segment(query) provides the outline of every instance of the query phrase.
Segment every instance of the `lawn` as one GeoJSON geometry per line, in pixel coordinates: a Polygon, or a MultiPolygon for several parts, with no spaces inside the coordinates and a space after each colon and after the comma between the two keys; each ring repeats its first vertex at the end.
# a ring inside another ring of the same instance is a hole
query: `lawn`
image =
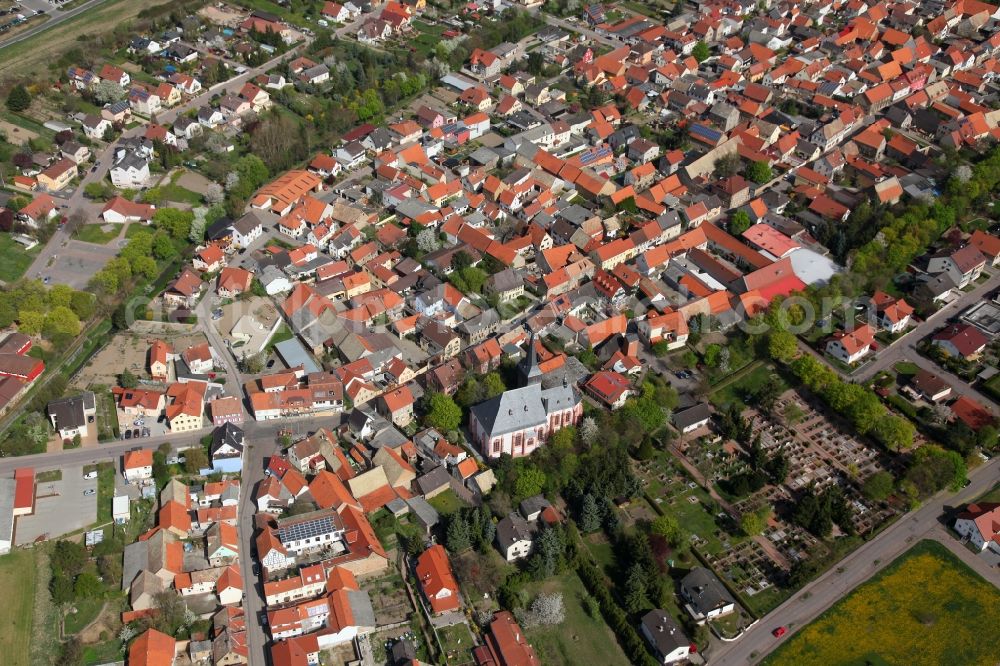
{"type": "Polygon", "coordinates": [[[453,490],[450,489],[435,496],[428,501],[431,506],[442,516],[446,516],[456,512],[467,506],[463,501],[459,499],[453,490]]]}
{"type": "Polygon", "coordinates": [[[442,40],[441,36],[446,27],[439,25],[430,25],[422,21],[414,21],[412,25],[417,33],[409,42],[421,53],[426,56],[434,52],[437,46],[442,40]]]}
{"type": "Polygon", "coordinates": [[[0,623],[5,629],[0,635],[0,653],[4,654],[3,663],[7,666],[31,666],[30,658],[36,573],[34,553],[29,550],[15,550],[0,558],[0,590],[3,590],[5,600],[1,607],[7,610],[0,611],[0,623]]]}
{"type": "Polygon", "coordinates": [[[120,226],[116,225],[92,224],[88,224],[80,226],[76,233],[76,239],[85,242],[105,245],[117,238],[121,230],[120,226]],[[110,227],[107,232],[102,228],[106,226],[110,227]]]}
{"type": "Polygon", "coordinates": [[[286,340],[292,339],[296,336],[289,327],[283,322],[268,342],[266,347],[268,351],[272,350],[275,345],[286,340]]]}
{"type": "Polygon", "coordinates": [[[112,518],[112,500],[115,490],[115,467],[113,463],[106,462],[98,464],[97,524],[100,525],[110,522],[112,518]]]}
{"type": "Polygon", "coordinates": [[[26,250],[24,246],[16,242],[12,237],[10,233],[0,232],[0,280],[7,282],[12,282],[21,278],[43,246],[40,244],[31,250],[26,250]]]}
{"type": "Polygon", "coordinates": [[[66,635],[76,634],[85,628],[96,619],[104,607],[105,601],[102,599],[85,599],[74,603],[77,613],[66,613],[64,621],[64,627],[66,635]]]}
{"type": "Polygon", "coordinates": [[[154,228],[140,222],[134,222],[129,224],[125,232],[125,239],[131,239],[137,235],[144,233],[149,233],[151,234],[155,232],[154,228]]]}
{"type": "Polygon", "coordinates": [[[903,361],[895,364],[892,368],[900,375],[906,375],[904,376],[916,375],[919,370],[919,366],[911,362],[903,361]]]}
{"type": "Polygon", "coordinates": [[[122,658],[122,652],[120,648],[120,642],[114,638],[106,642],[98,644],[85,646],[83,654],[83,663],[87,666],[91,666],[101,664],[119,662],[122,658]]]}
{"type": "Polygon", "coordinates": [[[925,540],[919,543],[871,580],[856,589],[813,622],[800,631],[765,660],[765,664],[823,665],[873,663],[909,664],[996,664],[1000,658],[1000,647],[985,639],[1000,622],[1000,591],[976,574],[939,543],[925,540]]]}
{"type": "Polygon", "coordinates": [[[526,629],[525,634],[542,664],[626,664],[630,661],[624,653],[609,628],[598,612],[596,618],[588,614],[583,605],[583,599],[589,596],[575,572],[571,571],[529,588],[533,596],[540,592],[562,594],[565,611],[565,621],[558,626],[543,626],[526,629]]]}
{"type": "Polygon", "coordinates": [[[446,665],[451,666],[462,664],[469,664],[473,662],[471,652],[474,643],[469,626],[463,623],[441,628],[436,631],[438,639],[443,651],[442,657],[446,665]]]}
{"type": "Polygon", "coordinates": [[[743,398],[747,391],[763,385],[771,376],[781,378],[773,372],[772,368],[766,364],[750,365],[736,374],[730,380],[724,381],[712,390],[710,397],[711,402],[718,408],[724,408],[734,403],[742,408],[746,407],[743,398]]]}

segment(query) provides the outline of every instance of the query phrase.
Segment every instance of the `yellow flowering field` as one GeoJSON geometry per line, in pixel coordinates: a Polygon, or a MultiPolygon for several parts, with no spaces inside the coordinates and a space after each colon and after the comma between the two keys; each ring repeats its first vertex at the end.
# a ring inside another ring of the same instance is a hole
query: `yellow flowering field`
{"type": "Polygon", "coordinates": [[[1000,591],[969,568],[936,541],[922,541],[871,580],[856,589],[767,657],[763,663],[772,666],[883,664],[914,666],[931,665],[995,665],[1000,663],[1000,643],[992,638],[1000,624],[1000,591]]]}

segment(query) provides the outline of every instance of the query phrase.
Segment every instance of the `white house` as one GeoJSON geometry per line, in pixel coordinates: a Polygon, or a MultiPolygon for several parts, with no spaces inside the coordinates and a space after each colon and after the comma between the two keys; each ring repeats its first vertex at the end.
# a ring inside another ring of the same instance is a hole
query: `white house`
{"type": "Polygon", "coordinates": [[[517,513],[513,513],[498,522],[496,529],[496,534],[495,538],[498,548],[508,563],[526,557],[530,554],[533,543],[533,536],[531,528],[527,521],[517,513]]]}
{"type": "Polygon", "coordinates": [[[687,659],[692,651],[692,644],[676,621],[671,616],[661,609],[655,609],[648,612],[642,619],[640,627],[643,635],[653,649],[658,661],[663,664],[670,664],[687,659]]]}
{"type": "Polygon", "coordinates": [[[268,572],[285,570],[294,563],[294,557],[289,557],[288,553],[276,536],[271,530],[265,529],[258,536],[256,542],[257,557],[262,567],[268,572]]]}
{"type": "Polygon", "coordinates": [[[153,451],[148,449],[140,449],[126,452],[123,457],[123,475],[126,481],[131,483],[152,478],[153,451]]]}
{"type": "Polygon", "coordinates": [[[884,292],[876,291],[871,298],[871,302],[875,309],[877,326],[893,334],[901,332],[908,326],[914,308],[901,298],[897,299],[884,292]]]}
{"type": "Polygon", "coordinates": [[[110,169],[110,177],[113,185],[118,188],[125,189],[139,188],[147,186],[150,178],[149,163],[145,158],[129,152],[110,169]]]}
{"type": "Polygon", "coordinates": [[[334,154],[335,159],[342,164],[345,169],[352,169],[361,166],[365,159],[366,152],[364,146],[359,142],[353,141],[337,148],[334,154]]]}
{"type": "Polygon", "coordinates": [[[238,249],[246,249],[263,234],[264,226],[263,216],[266,215],[276,218],[273,214],[257,210],[251,210],[240,218],[232,225],[233,233],[232,245],[238,249]]]}
{"type": "Polygon", "coordinates": [[[979,278],[986,264],[986,258],[975,245],[968,245],[953,252],[939,254],[931,257],[928,263],[928,274],[948,273],[959,288],[963,288],[979,278]]]}
{"type": "Polygon", "coordinates": [[[96,412],[96,400],[93,392],[87,391],[78,395],[59,399],[48,403],[46,410],[53,428],[57,430],[62,440],[73,439],[77,434],[82,438],[88,436],[90,424],[94,423],[96,412]]]}
{"type": "Polygon", "coordinates": [[[981,552],[988,548],[994,552],[1000,555],[1000,503],[982,503],[980,504],[969,504],[963,512],[958,515],[954,525],[955,531],[981,552]]]}
{"type": "Polygon", "coordinates": [[[826,349],[827,353],[843,363],[850,365],[858,361],[869,353],[874,342],[874,330],[872,326],[865,324],[850,331],[837,333],[827,344],[826,349]]]}
{"type": "Polygon", "coordinates": [[[735,612],[735,600],[718,578],[710,570],[699,566],[691,570],[681,581],[680,590],[682,599],[685,603],[685,608],[692,617],[699,625],[708,620],[735,612]]]}
{"type": "Polygon", "coordinates": [[[277,520],[277,535],[281,544],[288,553],[295,556],[331,547],[344,540],[345,528],[339,514],[332,510],[326,509],[277,520]]]}
{"type": "Polygon", "coordinates": [[[684,435],[704,427],[708,424],[711,418],[711,410],[706,402],[673,413],[673,425],[684,435]]]}

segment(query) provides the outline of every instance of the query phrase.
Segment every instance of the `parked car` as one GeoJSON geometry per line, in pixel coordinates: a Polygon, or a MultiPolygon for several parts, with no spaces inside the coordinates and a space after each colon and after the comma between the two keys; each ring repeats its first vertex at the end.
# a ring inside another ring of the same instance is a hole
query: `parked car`
{"type": "Polygon", "coordinates": [[[772,633],[774,637],[779,638],[783,636],[787,633],[787,627],[781,626],[773,630],[772,633]]]}
{"type": "Polygon", "coordinates": [[[88,496],[93,495],[96,493],[96,489],[88,489],[83,492],[84,496],[88,496]]]}
{"type": "Polygon", "coordinates": [[[86,473],[83,478],[86,479],[93,479],[97,478],[98,474],[97,470],[86,473]]]}
{"type": "Polygon", "coordinates": [[[133,432],[133,437],[135,438],[139,438],[140,434],[140,430],[139,429],[135,429],[131,432],[133,432]]]}
{"type": "Polygon", "coordinates": [[[126,430],[124,434],[124,439],[131,439],[132,435],[132,431],[130,430],[126,430]]]}

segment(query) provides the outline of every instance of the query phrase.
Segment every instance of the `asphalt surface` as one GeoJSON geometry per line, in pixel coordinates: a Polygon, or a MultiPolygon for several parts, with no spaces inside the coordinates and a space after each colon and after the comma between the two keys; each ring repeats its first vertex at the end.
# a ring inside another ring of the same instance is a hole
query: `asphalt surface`
{"type": "MultiPolygon", "coordinates": [[[[984,298],[991,291],[1000,287],[1000,270],[993,269],[993,274],[989,279],[968,292],[963,292],[959,298],[935,312],[932,316],[912,328],[887,348],[877,353],[875,360],[867,364],[857,372],[851,375],[852,379],[866,380],[883,370],[902,360],[916,361],[917,354],[915,350],[917,342],[944,326],[947,320],[984,298]]],[[[935,365],[935,372],[946,378],[945,370],[935,365]]]]}
{"type": "Polygon", "coordinates": [[[958,493],[941,492],[918,509],[903,516],[879,535],[859,548],[748,629],[742,637],[731,643],[714,642],[708,661],[714,666],[729,666],[751,664],[759,661],[841,598],[890,563],[919,540],[926,538],[939,538],[948,534],[941,531],[939,521],[948,508],[966,504],[990,489],[997,483],[999,459],[995,458],[970,473],[971,485],[958,493]],[[779,640],[770,633],[782,625],[788,628],[788,633],[779,640]]]}

